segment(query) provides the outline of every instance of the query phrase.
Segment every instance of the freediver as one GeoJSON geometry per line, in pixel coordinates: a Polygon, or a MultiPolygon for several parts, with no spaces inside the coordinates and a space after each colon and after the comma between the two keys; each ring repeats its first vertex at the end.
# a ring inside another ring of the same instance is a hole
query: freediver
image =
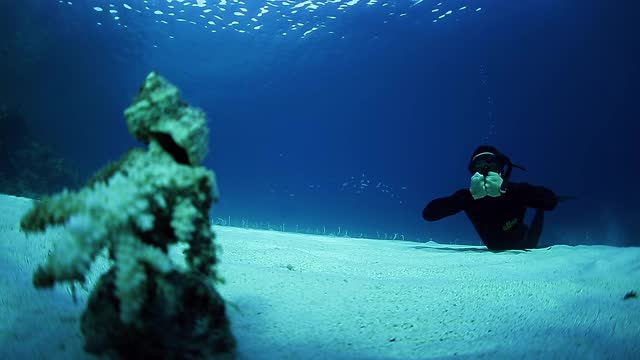
{"type": "Polygon", "coordinates": [[[432,222],[464,211],[470,220],[484,244],[490,250],[498,251],[505,250],[521,250],[538,248],[544,221],[544,212],[554,210],[558,203],[572,197],[559,197],[550,189],[525,183],[509,182],[513,166],[526,171],[523,167],[512,163],[510,159],[493,146],[481,145],[473,153],[467,169],[472,173],[470,188],[459,190],[449,196],[432,200],[423,210],[422,215],[426,221],[432,222]],[[535,214],[530,225],[523,223],[527,208],[535,209],[535,214]]]}

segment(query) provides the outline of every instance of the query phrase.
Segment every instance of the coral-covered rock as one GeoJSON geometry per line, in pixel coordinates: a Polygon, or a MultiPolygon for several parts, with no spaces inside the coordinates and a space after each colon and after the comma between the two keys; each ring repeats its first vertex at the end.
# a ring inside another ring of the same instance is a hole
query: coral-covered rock
{"type": "Polygon", "coordinates": [[[144,311],[141,312],[139,326],[134,326],[118,321],[119,299],[114,295],[116,276],[113,270],[101,277],[93,292],[81,320],[81,330],[85,339],[85,351],[90,353],[108,355],[112,358],[133,359],[218,359],[233,358],[235,340],[230,334],[228,321],[223,300],[214,287],[192,274],[185,274],[174,271],[156,276],[154,282],[147,288],[144,311]]]}
{"type": "Polygon", "coordinates": [[[162,77],[155,73],[151,73],[147,78],[139,93],[136,97],[133,104],[125,111],[129,130],[135,137],[148,144],[152,139],[157,142],[180,163],[186,163],[199,166],[208,151],[208,129],[205,125],[205,117],[203,112],[199,109],[188,106],[182,100],[178,89],[165,81],[162,77]]]}
{"type": "Polygon", "coordinates": [[[82,322],[87,349],[93,353],[118,355],[125,358],[157,349],[166,349],[168,354],[194,354],[193,357],[146,357],[167,359],[180,358],[207,358],[219,350],[225,355],[231,354],[234,343],[226,318],[223,301],[212,286],[219,280],[215,272],[216,257],[213,232],[210,225],[209,210],[218,197],[214,173],[199,165],[207,151],[207,131],[205,114],[182,101],[176,88],[156,73],[150,73],[133,105],[125,111],[130,129],[135,136],[147,143],[147,148],[130,150],[122,159],[105,167],[80,191],[65,191],[46,198],[34,206],[21,220],[21,229],[26,232],[38,232],[55,225],[63,225],[68,232],[56,241],[46,261],[34,273],[33,282],[36,287],[50,287],[62,282],[84,282],[94,260],[106,247],[114,267],[101,278],[90,296],[90,303],[82,322]],[[178,244],[186,245],[184,252],[186,266],[178,265],[169,255],[169,246],[178,244]]]}

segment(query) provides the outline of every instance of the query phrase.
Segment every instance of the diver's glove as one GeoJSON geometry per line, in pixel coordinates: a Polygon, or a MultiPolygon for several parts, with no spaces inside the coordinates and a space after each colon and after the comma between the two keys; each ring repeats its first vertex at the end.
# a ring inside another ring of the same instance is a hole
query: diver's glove
{"type": "Polygon", "coordinates": [[[485,178],[481,173],[476,172],[471,178],[471,185],[469,189],[474,200],[476,200],[484,197],[488,194],[485,185],[485,178]]]}
{"type": "Polygon", "coordinates": [[[495,172],[489,172],[485,179],[486,181],[486,191],[488,196],[492,197],[496,197],[500,196],[503,192],[501,189],[503,182],[503,180],[499,174],[495,172]]]}

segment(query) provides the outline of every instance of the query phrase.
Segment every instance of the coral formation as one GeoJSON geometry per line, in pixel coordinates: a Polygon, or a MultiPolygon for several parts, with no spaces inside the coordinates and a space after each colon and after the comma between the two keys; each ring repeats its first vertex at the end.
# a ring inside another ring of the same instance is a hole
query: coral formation
{"type": "Polygon", "coordinates": [[[130,132],[147,145],[147,149],[133,149],[117,162],[107,166],[91,179],[86,187],[76,192],[65,191],[46,198],[27,213],[20,223],[25,232],[45,231],[48,226],[65,225],[68,236],[56,242],[46,261],[34,273],[33,282],[36,287],[50,287],[59,282],[84,281],[94,259],[106,247],[114,267],[101,277],[91,294],[81,325],[85,338],[85,348],[88,352],[126,357],[154,349],[162,354],[162,358],[209,358],[216,355],[232,353],[235,342],[230,332],[223,301],[214,288],[215,282],[220,280],[215,271],[216,258],[213,233],[210,226],[208,213],[211,206],[218,198],[214,173],[200,165],[207,151],[208,132],[205,114],[183,102],[177,89],[156,73],[150,73],[132,104],[125,112],[130,132]],[[185,243],[186,270],[175,264],[168,254],[169,245],[185,243]],[[177,336],[170,345],[166,343],[167,333],[177,336]],[[157,329],[159,323],[164,327],[177,326],[179,330],[157,329]]]}

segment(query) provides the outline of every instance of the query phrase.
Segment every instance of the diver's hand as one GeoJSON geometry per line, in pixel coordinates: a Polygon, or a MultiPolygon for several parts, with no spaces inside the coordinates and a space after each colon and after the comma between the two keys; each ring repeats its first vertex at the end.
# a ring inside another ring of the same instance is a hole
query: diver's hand
{"type": "Polygon", "coordinates": [[[485,179],[486,181],[486,191],[488,196],[493,197],[497,197],[502,194],[501,187],[503,183],[503,180],[499,174],[495,172],[489,172],[485,179]]]}
{"type": "Polygon", "coordinates": [[[485,185],[485,178],[481,173],[476,172],[471,178],[471,185],[469,189],[474,200],[476,200],[484,197],[488,194],[485,185]]]}

